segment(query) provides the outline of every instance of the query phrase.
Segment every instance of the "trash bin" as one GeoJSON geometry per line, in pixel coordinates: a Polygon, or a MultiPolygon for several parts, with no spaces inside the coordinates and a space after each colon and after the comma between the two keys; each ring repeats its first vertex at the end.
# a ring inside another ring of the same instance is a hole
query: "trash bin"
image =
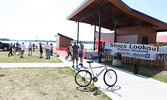
{"type": "Polygon", "coordinates": [[[117,59],[122,60],[122,55],[119,53],[115,53],[114,55],[114,59],[117,59]]]}
{"type": "Polygon", "coordinates": [[[116,53],[115,52],[114,57],[112,64],[113,65],[117,66],[121,66],[122,55],[120,53],[116,53]]]}

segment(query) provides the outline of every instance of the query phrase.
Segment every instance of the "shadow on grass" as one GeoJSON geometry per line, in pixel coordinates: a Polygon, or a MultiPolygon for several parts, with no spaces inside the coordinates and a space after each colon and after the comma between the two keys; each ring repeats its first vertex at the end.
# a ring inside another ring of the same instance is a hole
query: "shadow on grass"
{"type": "Polygon", "coordinates": [[[89,87],[76,87],[76,89],[82,92],[94,92],[94,94],[92,95],[96,96],[102,94],[100,90],[96,87],[92,86],[87,86],[89,87]]]}
{"type": "Polygon", "coordinates": [[[0,77],[4,77],[6,75],[4,74],[0,74],[0,77]]]}
{"type": "Polygon", "coordinates": [[[89,87],[91,86],[87,87],[78,87],[80,86],[76,87],[76,89],[82,92],[94,92],[95,91],[95,87],[89,87]]]}

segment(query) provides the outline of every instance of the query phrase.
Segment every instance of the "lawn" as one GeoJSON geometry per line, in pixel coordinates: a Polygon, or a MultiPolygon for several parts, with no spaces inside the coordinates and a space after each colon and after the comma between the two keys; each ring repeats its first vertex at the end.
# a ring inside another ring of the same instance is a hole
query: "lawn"
{"type": "MultiPolygon", "coordinates": [[[[167,83],[167,70],[166,70],[159,68],[152,67],[142,66],[139,65],[138,74],[148,77],[161,81],[167,83]]],[[[122,66],[115,66],[115,67],[128,71],[133,72],[134,70],[134,65],[122,64],[122,66]]],[[[112,65],[111,61],[109,61],[111,62],[107,61],[103,63],[106,63],[104,64],[112,65]]]]}
{"type": "Polygon", "coordinates": [[[25,51],[24,58],[20,58],[20,55],[17,55],[17,54],[13,56],[8,57],[8,52],[5,52],[1,50],[0,53],[0,63],[61,63],[62,61],[55,56],[51,56],[51,59],[45,59],[45,50],[43,54],[44,58],[40,59],[39,58],[39,50],[36,50],[36,51],[32,53],[32,56],[28,56],[28,50],[25,51]]]}
{"type": "Polygon", "coordinates": [[[74,71],[68,67],[64,67],[66,68],[22,68],[4,69],[0,69],[0,100],[111,100],[101,92],[99,91],[98,95],[94,96],[95,91],[93,87],[82,88],[77,86],[74,80],[75,71],[74,71]]]}

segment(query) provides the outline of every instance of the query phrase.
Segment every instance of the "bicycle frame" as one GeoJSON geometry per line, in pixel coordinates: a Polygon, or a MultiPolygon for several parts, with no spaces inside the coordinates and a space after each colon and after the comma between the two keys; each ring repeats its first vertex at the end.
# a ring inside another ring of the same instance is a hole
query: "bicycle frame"
{"type": "Polygon", "coordinates": [[[95,75],[94,74],[93,69],[101,68],[104,67],[103,70],[100,71],[96,76],[97,77],[99,77],[101,73],[105,70],[107,70],[107,67],[106,66],[102,66],[94,67],[92,69],[91,64],[89,64],[89,67],[91,71],[93,78],[95,75]]]}

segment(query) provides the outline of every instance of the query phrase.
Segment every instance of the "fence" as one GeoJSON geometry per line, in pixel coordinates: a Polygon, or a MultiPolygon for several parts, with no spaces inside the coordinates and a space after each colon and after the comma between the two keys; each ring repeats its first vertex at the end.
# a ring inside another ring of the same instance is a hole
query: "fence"
{"type": "MultiPolygon", "coordinates": [[[[122,63],[127,64],[135,64],[135,61],[138,60],[139,61],[139,65],[149,67],[154,67],[158,68],[167,69],[167,61],[162,61],[148,60],[135,58],[129,57],[122,57],[122,63]]],[[[110,61],[114,60],[113,59],[113,55],[105,55],[105,60],[110,61]]]]}

